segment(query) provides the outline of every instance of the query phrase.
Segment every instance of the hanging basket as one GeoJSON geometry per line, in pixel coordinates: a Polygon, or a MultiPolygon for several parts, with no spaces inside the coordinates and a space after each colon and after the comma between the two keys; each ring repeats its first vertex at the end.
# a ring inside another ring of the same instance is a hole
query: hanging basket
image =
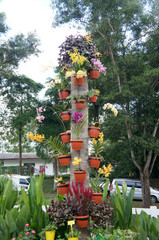
{"type": "Polygon", "coordinates": [[[74,85],[78,85],[79,86],[83,85],[84,81],[84,77],[78,78],[75,76],[73,76],[73,81],[74,85]]]}
{"type": "Polygon", "coordinates": [[[77,109],[81,109],[84,108],[85,99],[77,99],[76,102],[76,107],[77,109]]]}
{"type": "Polygon", "coordinates": [[[72,135],[68,132],[63,132],[65,133],[60,133],[61,138],[63,143],[70,143],[70,135],[72,135]]]}
{"type": "Polygon", "coordinates": [[[90,69],[90,79],[93,80],[97,80],[99,77],[99,70],[95,68],[91,68],[93,69],[90,69]]]}
{"type": "Polygon", "coordinates": [[[53,231],[45,231],[45,234],[46,240],[54,240],[55,238],[55,234],[56,230],[51,230],[53,231]]]}
{"type": "Polygon", "coordinates": [[[102,199],[103,193],[93,193],[92,198],[92,202],[98,204],[100,204],[102,199]]]}
{"type": "Polygon", "coordinates": [[[96,168],[99,168],[101,160],[101,158],[94,157],[91,156],[89,157],[90,167],[96,168]]]}
{"type": "Polygon", "coordinates": [[[81,150],[83,142],[83,140],[72,140],[70,141],[71,143],[72,150],[81,150]]]}
{"type": "Polygon", "coordinates": [[[68,191],[69,183],[65,183],[63,184],[57,184],[57,192],[61,195],[68,194],[68,191]]]}
{"type": "Polygon", "coordinates": [[[71,115],[70,111],[64,111],[62,112],[61,113],[61,117],[63,121],[69,121],[70,119],[70,115],[71,115]]]}
{"type": "Polygon", "coordinates": [[[60,100],[66,100],[66,99],[70,94],[70,89],[64,89],[62,90],[58,90],[60,100]]]}
{"type": "Polygon", "coordinates": [[[58,160],[59,160],[61,166],[68,166],[70,163],[71,155],[60,155],[62,156],[58,156],[58,160]]]}
{"type": "Polygon", "coordinates": [[[74,171],[74,174],[76,182],[83,182],[85,179],[86,175],[86,171],[82,170],[84,171],[74,171]]]}
{"type": "Polygon", "coordinates": [[[96,93],[93,97],[89,97],[89,102],[94,103],[98,100],[97,99],[98,95],[96,93]]]}
{"type": "Polygon", "coordinates": [[[99,127],[91,126],[88,128],[89,133],[89,137],[92,138],[98,138],[100,132],[100,128],[99,127]]]}
{"type": "Polygon", "coordinates": [[[84,228],[88,226],[89,215],[85,215],[87,216],[75,216],[76,220],[76,222],[79,228],[84,228]]]}

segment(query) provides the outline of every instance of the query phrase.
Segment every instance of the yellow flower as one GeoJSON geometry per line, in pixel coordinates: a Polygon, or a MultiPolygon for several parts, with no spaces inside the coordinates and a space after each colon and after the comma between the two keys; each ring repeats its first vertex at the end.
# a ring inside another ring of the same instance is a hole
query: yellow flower
{"type": "Polygon", "coordinates": [[[76,77],[79,78],[87,76],[87,75],[86,71],[78,70],[76,77]]]}
{"type": "Polygon", "coordinates": [[[85,37],[86,41],[86,44],[90,44],[90,43],[92,40],[92,36],[89,34],[88,33],[85,37]]]}
{"type": "Polygon", "coordinates": [[[44,134],[40,135],[40,134],[33,135],[33,133],[31,133],[27,135],[29,139],[38,141],[39,142],[43,142],[44,137],[45,138],[44,134]]]}
{"type": "Polygon", "coordinates": [[[92,144],[96,144],[97,142],[97,141],[94,137],[92,140],[92,144]]]}
{"type": "Polygon", "coordinates": [[[54,182],[62,182],[63,180],[63,178],[61,177],[59,178],[55,178],[54,182]]]}
{"type": "Polygon", "coordinates": [[[65,75],[65,77],[66,79],[74,75],[75,75],[75,71],[71,70],[72,71],[67,71],[65,75]]]}
{"type": "Polygon", "coordinates": [[[75,157],[74,156],[74,161],[71,163],[75,166],[79,165],[79,163],[83,160],[81,158],[75,157]]]}
{"type": "Polygon", "coordinates": [[[99,168],[98,172],[99,174],[103,174],[103,172],[102,168],[99,168]]]}

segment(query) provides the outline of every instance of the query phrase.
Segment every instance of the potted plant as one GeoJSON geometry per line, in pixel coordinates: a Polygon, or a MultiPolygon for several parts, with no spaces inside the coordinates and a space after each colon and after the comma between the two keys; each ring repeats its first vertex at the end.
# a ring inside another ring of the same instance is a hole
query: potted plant
{"type": "Polygon", "coordinates": [[[84,108],[85,98],[85,96],[81,95],[77,96],[79,97],[72,95],[71,95],[67,97],[67,100],[72,99],[76,101],[76,108],[80,109],[84,108]]]}
{"type": "Polygon", "coordinates": [[[57,229],[57,228],[54,224],[50,224],[46,226],[43,230],[44,233],[45,231],[45,234],[46,240],[54,240],[55,238],[55,233],[57,229]]]}
{"type": "Polygon", "coordinates": [[[60,115],[63,121],[69,121],[70,119],[71,112],[70,111],[70,103],[68,103],[64,105],[54,105],[54,107],[59,113],[60,111],[60,115]]]}
{"type": "Polygon", "coordinates": [[[59,195],[60,194],[61,195],[68,194],[68,192],[69,182],[64,182],[62,177],[57,178],[59,177],[55,178],[55,180],[54,180],[57,184],[57,194],[59,195]]]}
{"type": "MultiPolygon", "coordinates": [[[[37,235],[35,231],[36,230],[31,229],[28,223],[24,225],[26,226],[25,227],[23,231],[19,233],[19,237],[18,235],[17,240],[21,240],[30,239],[35,240],[33,239],[38,239],[37,236],[37,235]]],[[[13,239],[15,239],[14,237],[13,239]]]]}
{"type": "Polygon", "coordinates": [[[69,130],[65,131],[67,132],[60,133],[61,139],[63,143],[70,143],[70,141],[71,131],[69,130]]]}
{"type": "Polygon", "coordinates": [[[81,132],[84,125],[87,119],[87,115],[82,116],[84,115],[83,114],[78,112],[74,112],[71,116],[72,126],[72,132],[71,134],[73,139],[71,139],[71,145],[73,150],[81,150],[83,142],[83,140],[79,138],[81,138],[81,132]]]}
{"type": "Polygon", "coordinates": [[[92,200],[94,203],[99,204],[101,202],[103,193],[102,192],[103,188],[102,190],[102,183],[100,173],[95,172],[95,178],[91,178],[91,187],[93,191],[92,200]]]}
{"type": "Polygon", "coordinates": [[[74,174],[76,182],[83,182],[85,179],[86,175],[86,171],[81,169],[80,163],[82,162],[82,159],[77,157],[74,157],[74,161],[72,163],[74,167],[75,165],[76,169],[75,171],[74,169],[74,174]]]}
{"type": "Polygon", "coordinates": [[[90,126],[88,129],[89,133],[89,137],[92,138],[98,138],[100,130],[99,126],[99,122],[95,122],[94,126],[90,126]]]}
{"type": "Polygon", "coordinates": [[[103,150],[104,144],[103,140],[103,136],[104,136],[102,132],[100,132],[98,138],[98,139],[93,138],[91,144],[91,156],[89,156],[90,167],[99,168],[102,156],[101,155],[101,154],[103,150]]]}
{"type": "Polygon", "coordinates": [[[70,232],[65,234],[68,240],[79,240],[79,239],[81,236],[81,232],[76,229],[74,229],[74,230],[70,232]]]}
{"type": "Polygon", "coordinates": [[[84,185],[82,181],[80,184],[80,186],[76,181],[75,185],[72,181],[72,189],[69,185],[69,191],[70,195],[67,196],[69,204],[72,206],[72,211],[76,219],[76,220],[78,227],[83,228],[88,226],[89,214],[89,210],[92,198],[92,190],[88,188],[84,188],[84,185]]]}
{"type": "Polygon", "coordinates": [[[100,71],[101,72],[105,73],[103,74],[106,75],[106,67],[104,67],[100,60],[95,58],[93,58],[91,59],[92,67],[90,70],[90,79],[94,80],[98,79],[99,75],[100,71]]]}
{"type": "Polygon", "coordinates": [[[100,93],[101,92],[97,89],[92,89],[94,90],[91,90],[88,92],[89,102],[94,103],[97,101],[97,98],[100,93]]]}

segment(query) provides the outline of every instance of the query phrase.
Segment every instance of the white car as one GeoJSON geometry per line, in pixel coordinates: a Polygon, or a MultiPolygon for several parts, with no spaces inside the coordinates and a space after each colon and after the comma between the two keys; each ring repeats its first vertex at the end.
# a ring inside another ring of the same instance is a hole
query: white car
{"type": "Polygon", "coordinates": [[[8,175],[7,174],[8,178],[12,179],[12,181],[14,185],[17,189],[19,193],[21,192],[21,188],[24,188],[25,191],[28,195],[29,186],[30,188],[31,177],[29,176],[24,176],[16,174],[10,174],[12,175],[8,175]]]}
{"type": "MultiPolygon", "coordinates": [[[[135,190],[134,196],[134,200],[142,200],[142,193],[141,182],[139,180],[129,179],[123,179],[117,178],[119,179],[114,179],[110,185],[109,186],[110,192],[110,196],[112,196],[112,195],[116,190],[116,183],[117,183],[121,193],[122,191],[122,184],[124,181],[127,185],[127,195],[128,195],[130,191],[132,186],[134,186],[135,190]]],[[[159,191],[157,189],[153,189],[151,186],[150,189],[151,199],[152,203],[159,202],[159,191]]]]}

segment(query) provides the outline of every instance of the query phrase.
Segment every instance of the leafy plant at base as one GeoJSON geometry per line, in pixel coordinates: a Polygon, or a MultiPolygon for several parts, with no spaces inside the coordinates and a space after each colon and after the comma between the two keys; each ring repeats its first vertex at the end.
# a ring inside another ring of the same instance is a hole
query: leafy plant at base
{"type": "Polygon", "coordinates": [[[127,198],[126,194],[127,192],[127,187],[126,183],[123,183],[122,186],[122,196],[121,194],[118,186],[116,182],[116,186],[117,192],[112,195],[111,199],[112,205],[114,208],[115,226],[116,227],[120,227],[120,229],[129,229],[131,226],[132,208],[132,203],[134,195],[135,190],[134,187],[132,187],[127,198]]]}
{"type": "Polygon", "coordinates": [[[79,237],[80,239],[81,235],[81,232],[76,229],[73,230],[73,235],[72,232],[66,233],[66,237],[68,238],[75,237],[79,237]]]}

